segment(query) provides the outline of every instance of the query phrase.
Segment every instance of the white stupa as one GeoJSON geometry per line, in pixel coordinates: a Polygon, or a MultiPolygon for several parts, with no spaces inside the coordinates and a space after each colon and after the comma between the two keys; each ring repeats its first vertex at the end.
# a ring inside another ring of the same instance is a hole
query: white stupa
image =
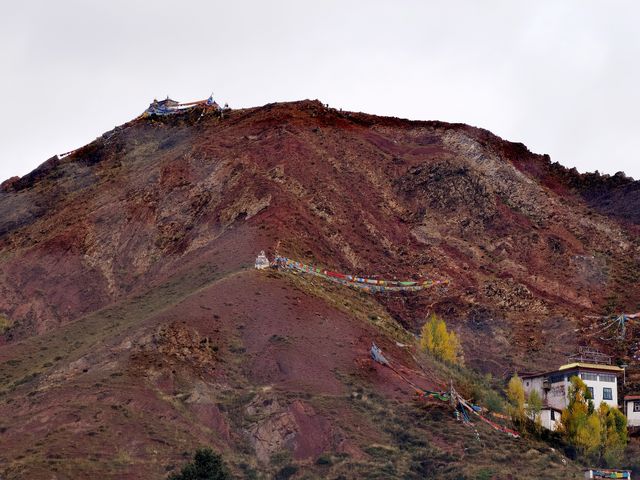
{"type": "Polygon", "coordinates": [[[269,259],[266,256],[264,251],[261,251],[259,255],[257,257],[255,263],[255,268],[260,270],[268,268],[270,265],[269,259]]]}

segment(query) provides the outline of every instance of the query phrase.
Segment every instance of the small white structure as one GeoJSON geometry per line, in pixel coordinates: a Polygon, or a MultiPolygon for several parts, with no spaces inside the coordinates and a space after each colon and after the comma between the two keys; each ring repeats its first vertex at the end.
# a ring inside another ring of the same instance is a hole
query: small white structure
{"type": "Polygon", "coordinates": [[[548,406],[544,406],[540,411],[540,422],[541,426],[549,430],[553,431],[557,430],[560,423],[561,415],[561,410],[548,406]]]}
{"type": "Polygon", "coordinates": [[[640,395],[628,395],[624,397],[625,412],[627,419],[627,425],[630,427],[636,427],[640,426],[640,395]]]}
{"type": "Polygon", "coordinates": [[[264,251],[261,251],[257,258],[256,259],[255,264],[255,268],[260,270],[268,268],[270,265],[270,263],[264,251]]]}

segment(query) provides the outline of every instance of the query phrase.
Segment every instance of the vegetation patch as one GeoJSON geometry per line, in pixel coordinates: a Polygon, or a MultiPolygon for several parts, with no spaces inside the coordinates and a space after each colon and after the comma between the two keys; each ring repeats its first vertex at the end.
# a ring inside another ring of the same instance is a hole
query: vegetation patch
{"type": "Polygon", "coordinates": [[[184,466],[180,473],[170,475],[167,480],[226,480],[232,478],[226,465],[219,454],[213,452],[210,448],[196,450],[193,461],[184,466]]]}
{"type": "Polygon", "coordinates": [[[320,280],[316,278],[290,272],[278,272],[279,275],[285,276],[304,292],[322,299],[335,308],[349,315],[376,326],[384,333],[398,342],[409,343],[414,341],[415,337],[404,329],[397,321],[393,319],[371,294],[359,291],[343,286],[320,280]]]}
{"type": "Polygon", "coordinates": [[[4,315],[0,313],[0,335],[4,334],[12,325],[12,323],[10,319],[4,315]]]}

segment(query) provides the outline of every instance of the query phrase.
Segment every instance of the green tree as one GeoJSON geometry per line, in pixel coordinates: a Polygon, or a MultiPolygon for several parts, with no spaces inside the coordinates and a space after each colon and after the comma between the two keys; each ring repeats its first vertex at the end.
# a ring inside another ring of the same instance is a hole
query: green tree
{"type": "Polygon", "coordinates": [[[232,478],[227,468],[219,454],[215,453],[209,448],[199,449],[195,453],[193,462],[185,465],[180,473],[171,475],[168,480],[227,480],[232,478]]]}
{"type": "Polygon", "coordinates": [[[449,332],[443,319],[440,318],[434,314],[432,314],[422,328],[420,345],[422,349],[430,352],[438,359],[452,363],[461,365],[464,363],[462,347],[457,335],[453,331],[449,332]]]}
{"type": "Polygon", "coordinates": [[[506,393],[509,404],[508,411],[514,424],[517,428],[521,428],[524,424],[526,419],[525,408],[525,395],[523,383],[519,376],[516,373],[509,381],[506,389],[506,393]]]}

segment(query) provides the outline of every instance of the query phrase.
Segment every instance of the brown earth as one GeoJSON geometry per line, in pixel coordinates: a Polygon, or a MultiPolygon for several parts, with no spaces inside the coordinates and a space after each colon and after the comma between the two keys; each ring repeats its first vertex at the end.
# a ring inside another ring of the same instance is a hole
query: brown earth
{"type": "Polygon", "coordinates": [[[640,310],[639,183],[622,176],[579,175],[481,129],[439,122],[417,122],[332,110],[313,100],[200,116],[199,112],[163,119],[139,119],[123,125],[64,159],[52,158],[28,176],[3,182],[0,192],[0,321],[0,440],[0,471],[8,478],[81,478],[99,473],[105,478],[161,478],[185,461],[183,453],[208,444],[223,452],[237,474],[267,476],[290,464],[311,475],[353,478],[368,476],[415,478],[435,473],[446,478],[471,478],[486,468],[507,478],[536,478],[536,472],[549,467],[558,478],[569,475],[559,456],[543,445],[526,445],[479,426],[486,446],[477,449],[475,433],[452,421],[449,410],[411,403],[412,392],[396,375],[369,362],[367,351],[374,340],[423,388],[438,388],[447,371],[424,356],[413,357],[395,342],[410,344],[429,312],[439,312],[461,337],[468,366],[501,379],[510,372],[554,367],[579,345],[589,343],[632,363],[637,347],[628,342],[604,342],[591,333],[588,315],[640,310]],[[276,248],[280,254],[340,271],[395,277],[450,279],[449,288],[413,293],[367,295],[288,274],[252,271],[252,262],[260,249],[272,256],[276,248]]]}

